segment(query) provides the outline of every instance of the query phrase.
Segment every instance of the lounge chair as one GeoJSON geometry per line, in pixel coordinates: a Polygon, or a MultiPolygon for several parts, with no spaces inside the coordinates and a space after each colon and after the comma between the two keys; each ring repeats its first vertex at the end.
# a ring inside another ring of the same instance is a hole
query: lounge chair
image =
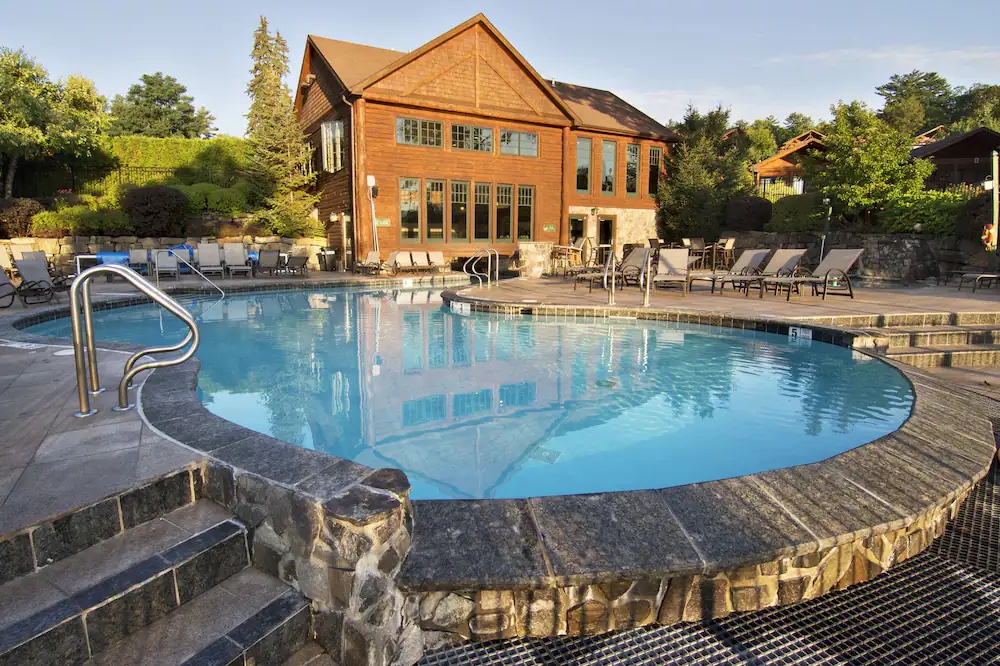
{"type": "Polygon", "coordinates": [[[280,252],[277,250],[260,250],[256,267],[256,271],[258,275],[265,272],[269,275],[273,277],[279,269],[280,252]]]}
{"type": "Polygon", "coordinates": [[[372,275],[379,273],[382,268],[382,264],[379,251],[374,250],[368,252],[364,261],[355,263],[354,272],[372,275]]]}
{"type": "Polygon", "coordinates": [[[656,272],[652,279],[652,287],[662,284],[679,284],[682,289],[682,294],[686,296],[690,288],[690,271],[689,252],[688,248],[672,249],[660,248],[659,253],[656,272]]]}
{"type": "Polygon", "coordinates": [[[21,259],[26,260],[33,260],[40,261],[47,265],[48,261],[44,252],[42,251],[22,251],[21,254],[21,259]]]}
{"type": "Polygon", "coordinates": [[[806,284],[812,287],[814,296],[821,293],[824,300],[828,292],[839,295],[846,295],[853,299],[853,289],[850,278],[847,274],[863,253],[863,249],[836,249],[829,251],[827,255],[809,275],[803,275],[784,277],[771,277],[763,278],[760,283],[760,295],[762,299],[765,288],[773,286],[778,294],[783,287],[787,290],[786,300],[790,300],[790,296],[793,289],[798,292],[800,285],[806,284]]]}
{"type": "Polygon", "coordinates": [[[307,267],[308,257],[306,256],[293,255],[288,257],[284,269],[288,274],[297,274],[304,277],[307,273],[307,267]]]}
{"type": "Polygon", "coordinates": [[[219,248],[217,243],[198,243],[198,269],[205,275],[216,274],[223,278],[225,273],[222,263],[219,248]]]}
{"type": "Polygon", "coordinates": [[[398,274],[401,263],[406,266],[412,266],[411,254],[408,252],[395,251],[390,253],[385,266],[394,274],[398,274]]]}
{"type": "MultiPolygon", "coordinates": [[[[739,258],[728,271],[718,271],[707,273],[693,273],[690,281],[711,281],[711,293],[714,293],[717,284],[724,283],[757,271],[770,251],[766,249],[747,250],[742,253],[739,258]]],[[[720,294],[722,290],[720,286],[720,294]]]]}
{"type": "Polygon", "coordinates": [[[417,271],[417,272],[429,270],[432,268],[430,263],[428,260],[427,252],[423,251],[411,252],[412,262],[412,266],[409,270],[417,271]]]}
{"type": "Polygon", "coordinates": [[[632,281],[638,286],[643,286],[645,283],[645,276],[648,259],[651,249],[637,245],[630,250],[616,270],[616,278],[620,278],[622,284],[627,285],[632,281]]]}
{"type": "Polygon", "coordinates": [[[225,267],[231,277],[237,273],[249,277],[253,268],[248,263],[245,247],[242,243],[225,243],[223,249],[225,260],[225,267]]]}
{"type": "Polygon", "coordinates": [[[746,276],[735,276],[725,279],[720,287],[724,287],[725,282],[732,282],[735,288],[745,290],[745,296],[749,294],[750,285],[760,283],[765,277],[780,277],[793,275],[806,250],[802,249],[777,249],[764,268],[758,271],[748,271],[746,276]]]}
{"type": "Polygon", "coordinates": [[[577,274],[574,283],[574,291],[580,282],[585,281],[589,281],[589,291],[592,292],[594,283],[600,280],[605,288],[607,288],[608,282],[608,276],[616,274],[615,260],[614,253],[609,251],[605,260],[603,269],[589,269],[577,274]]]}
{"type": "MultiPolygon", "coordinates": [[[[47,264],[36,259],[23,259],[14,261],[22,282],[17,289],[39,290],[43,293],[46,289],[51,291],[51,295],[45,297],[45,301],[36,302],[46,302],[52,299],[59,300],[56,291],[69,291],[70,283],[66,278],[54,278],[49,274],[47,264]]],[[[28,304],[22,297],[22,302],[28,304]]]]}
{"type": "Polygon", "coordinates": [[[959,277],[959,281],[958,290],[961,290],[965,283],[971,283],[973,294],[978,287],[986,286],[992,286],[992,284],[1000,279],[1000,273],[962,273],[959,277]]]}
{"type": "Polygon", "coordinates": [[[0,308],[6,308],[11,306],[18,295],[18,291],[4,271],[0,271],[0,308]],[[4,301],[9,298],[9,302],[4,303],[4,301]]]}
{"type": "Polygon", "coordinates": [[[33,258],[29,255],[35,251],[33,245],[16,244],[12,244],[9,249],[14,260],[18,260],[28,258],[33,258]]]}
{"type": "Polygon", "coordinates": [[[149,268],[149,256],[146,249],[130,249],[129,252],[128,263],[128,267],[140,274],[144,272],[148,275],[150,273],[149,268]]]}
{"type": "Polygon", "coordinates": [[[0,246],[0,268],[8,277],[12,277],[14,275],[15,271],[11,256],[8,252],[7,246],[0,246]]]}
{"type": "Polygon", "coordinates": [[[449,270],[451,266],[444,260],[443,252],[439,251],[429,252],[428,253],[429,262],[432,269],[435,269],[439,272],[449,270]]]}
{"type": "Polygon", "coordinates": [[[172,251],[164,250],[154,251],[154,265],[153,272],[158,279],[161,275],[172,276],[179,281],[179,269],[178,260],[172,251]]]}

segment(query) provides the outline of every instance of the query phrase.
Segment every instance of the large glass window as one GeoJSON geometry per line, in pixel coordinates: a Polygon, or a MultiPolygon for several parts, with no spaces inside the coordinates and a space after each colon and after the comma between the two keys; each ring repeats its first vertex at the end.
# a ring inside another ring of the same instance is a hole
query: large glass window
{"type": "Polygon", "coordinates": [[[512,206],[512,195],[513,187],[510,185],[496,185],[496,240],[511,240],[512,206]]]}
{"type": "Polygon", "coordinates": [[[591,186],[590,181],[592,146],[592,140],[588,138],[578,138],[576,144],[577,155],[576,156],[576,186],[577,192],[584,193],[590,193],[591,186]]]}
{"type": "Polygon", "coordinates": [[[401,240],[420,241],[420,180],[416,178],[401,178],[400,183],[400,218],[401,240]]]}
{"type": "Polygon", "coordinates": [[[615,194],[615,177],[617,146],[616,142],[606,140],[602,142],[602,151],[601,172],[602,176],[601,187],[602,194],[615,194]]]}
{"type": "Polygon", "coordinates": [[[490,240],[491,191],[491,185],[488,183],[475,183],[475,189],[474,222],[474,239],[478,241],[483,240],[490,240]]]}
{"type": "Polygon", "coordinates": [[[411,374],[421,372],[424,367],[424,344],[425,340],[421,312],[404,312],[402,320],[403,335],[402,340],[402,349],[404,374],[411,374]]]}
{"type": "Polygon", "coordinates": [[[443,123],[439,121],[424,120],[398,117],[396,121],[396,137],[397,143],[435,147],[443,147],[443,123]]]}
{"type": "Polygon", "coordinates": [[[402,402],[402,426],[407,427],[417,426],[436,421],[440,421],[446,419],[446,395],[434,395],[418,399],[402,402]]]}
{"type": "Polygon", "coordinates": [[[640,159],[640,146],[637,144],[627,144],[627,151],[626,178],[626,194],[632,196],[638,195],[640,159]]]}
{"type": "Polygon", "coordinates": [[[518,198],[517,221],[518,240],[531,240],[532,235],[533,217],[533,198],[534,190],[533,186],[518,186],[518,198]]]}
{"type": "Polygon", "coordinates": [[[526,156],[531,157],[537,157],[538,153],[538,133],[520,132],[509,130],[501,130],[500,135],[500,150],[501,154],[526,156]]]}
{"type": "Polygon", "coordinates": [[[654,198],[657,194],[661,168],[662,154],[662,149],[659,147],[650,147],[649,160],[648,189],[648,194],[654,198]]]}
{"type": "Polygon", "coordinates": [[[323,170],[329,172],[335,172],[345,168],[345,155],[344,124],[342,119],[321,123],[322,157],[323,170]]]}
{"type": "Polygon", "coordinates": [[[452,182],[450,190],[451,220],[451,225],[450,240],[454,242],[468,240],[468,216],[469,184],[465,182],[452,182]]]}
{"type": "Polygon", "coordinates": [[[426,209],[427,241],[444,241],[444,198],[445,182],[440,180],[426,180],[426,209]]]}
{"type": "Polygon", "coordinates": [[[483,152],[493,152],[493,128],[488,128],[468,125],[452,124],[451,129],[451,144],[453,149],[478,151],[483,152]]]}

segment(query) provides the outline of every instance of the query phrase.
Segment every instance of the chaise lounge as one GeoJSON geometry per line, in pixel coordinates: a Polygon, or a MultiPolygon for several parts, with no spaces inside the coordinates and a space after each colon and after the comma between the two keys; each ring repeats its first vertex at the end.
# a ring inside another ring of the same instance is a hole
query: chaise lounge
{"type": "Polygon", "coordinates": [[[790,299],[793,288],[798,293],[800,285],[811,285],[814,295],[821,294],[824,301],[829,291],[833,295],[846,295],[853,299],[853,289],[848,272],[863,253],[863,249],[841,249],[829,251],[827,255],[809,275],[764,278],[760,282],[760,298],[763,298],[765,288],[773,286],[778,294],[783,288],[787,290],[786,301],[790,299]]]}

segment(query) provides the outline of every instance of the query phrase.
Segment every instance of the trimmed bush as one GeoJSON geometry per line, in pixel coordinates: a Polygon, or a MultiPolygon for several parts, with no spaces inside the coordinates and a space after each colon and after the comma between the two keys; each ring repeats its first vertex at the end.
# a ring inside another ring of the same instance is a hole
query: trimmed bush
{"type": "Polygon", "coordinates": [[[209,206],[208,201],[210,196],[220,188],[214,184],[208,183],[197,183],[193,185],[176,187],[188,197],[189,203],[189,211],[193,214],[198,214],[209,210],[209,206]]]}
{"type": "Polygon", "coordinates": [[[136,235],[156,237],[174,237],[183,235],[183,227],[189,204],[188,199],[183,193],[176,189],[164,186],[138,187],[127,192],[122,205],[136,231],[136,235]]]}
{"type": "Polygon", "coordinates": [[[772,203],[767,199],[760,197],[747,195],[734,197],[726,204],[724,228],[733,231],[762,231],[767,223],[772,219],[772,203]]]}
{"type": "Polygon", "coordinates": [[[0,237],[6,238],[23,237],[29,234],[33,217],[44,210],[43,206],[33,199],[19,198],[17,199],[6,199],[0,200],[0,237]]]}
{"type": "Polygon", "coordinates": [[[209,194],[207,202],[208,210],[217,213],[227,215],[234,217],[244,214],[248,209],[246,197],[244,193],[238,189],[234,188],[218,188],[209,194]]]}
{"type": "Polygon", "coordinates": [[[765,227],[766,231],[785,232],[817,231],[822,229],[825,220],[826,210],[822,202],[823,196],[820,192],[789,196],[778,199],[773,205],[771,221],[765,227]]]}
{"type": "Polygon", "coordinates": [[[109,209],[94,209],[86,205],[77,205],[54,211],[43,211],[32,218],[31,231],[33,236],[44,238],[54,238],[66,235],[83,236],[114,236],[133,235],[134,228],[124,211],[109,209]]]}
{"type": "Polygon", "coordinates": [[[109,208],[121,208],[126,194],[130,190],[135,189],[136,185],[128,183],[118,183],[109,188],[107,193],[103,200],[104,205],[109,208]]]}
{"type": "Polygon", "coordinates": [[[955,233],[955,225],[960,212],[968,201],[968,197],[956,192],[926,190],[903,196],[888,203],[879,215],[879,220],[882,230],[889,233],[912,233],[917,232],[936,235],[951,235],[955,233]]]}

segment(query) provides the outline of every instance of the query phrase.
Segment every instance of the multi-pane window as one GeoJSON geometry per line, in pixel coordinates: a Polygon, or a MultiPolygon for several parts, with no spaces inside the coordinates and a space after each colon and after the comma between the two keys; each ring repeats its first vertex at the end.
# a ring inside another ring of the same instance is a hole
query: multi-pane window
{"type": "Polygon", "coordinates": [[[614,194],[615,190],[615,173],[617,149],[617,142],[604,140],[602,144],[601,177],[601,191],[605,194],[614,194]]]}
{"type": "Polygon", "coordinates": [[[444,202],[445,182],[441,180],[426,180],[426,224],[427,234],[426,241],[444,241],[444,202]]]}
{"type": "Polygon", "coordinates": [[[493,128],[488,128],[468,125],[452,124],[451,129],[451,144],[453,149],[468,150],[493,153],[493,128]]]}
{"type": "Polygon", "coordinates": [[[522,186],[518,187],[517,231],[518,240],[530,240],[532,236],[533,212],[533,200],[534,190],[533,186],[522,186]]]}
{"type": "Polygon", "coordinates": [[[576,186],[577,192],[584,193],[589,193],[591,188],[590,183],[592,140],[588,138],[578,138],[576,144],[577,155],[576,158],[576,186]]]}
{"type": "Polygon", "coordinates": [[[446,395],[434,395],[418,399],[402,402],[402,425],[407,428],[446,419],[446,395]]]}
{"type": "Polygon", "coordinates": [[[468,217],[469,183],[465,182],[451,182],[450,200],[451,208],[451,231],[450,236],[452,241],[463,241],[468,239],[468,217]]]}
{"type": "Polygon", "coordinates": [[[501,154],[533,157],[537,157],[538,153],[538,133],[510,131],[512,130],[501,130],[500,135],[500,150],[501,154]]]}
{"type": "Polygon", "coordinates": [[[496,185],[496,240],[511,240],[511,234],[513,195],[513,187],[510,185],[496,185]]]}
{"type": "Polygon", "coordinates": [[[438,147],[443,147],[443,123],[439,121],[424,120],[398,117],[396,121],[396,143],[425,146],[438,147]]]}
{"type": "Polygon", "coordinates": [[[652,197],[657,196],[660,175],[662,156],[662,149],[659,147],[650,147],[649,160],[648,189],[648,194],[652,197]]]}
{"type": "Polygon", "coordinates": [[[474,220],[474,240],[490,240],[491,191],[491,185],[488,183],[475,183],[474,220]]]}
{"type": "Polygon", "coordinates": [[[626,176],[626,195],[638,196],[640,159],[640,146],[637,144],[627,144],[627,151],[626,176]]]}
{"type": "Polygon", "coordinates": [[[400,224],[402,240],[420,241],[420,180],[416,178],[401,178],[400,183],[400,224]]]}
{"type": "Polygon", "coordinates": [[[346,161],[346,144],[344,136],[344,123],[341,119],[322,123],[321,128],[322,167],[324,171],[335,172],[344,168],[346,161]]]}

